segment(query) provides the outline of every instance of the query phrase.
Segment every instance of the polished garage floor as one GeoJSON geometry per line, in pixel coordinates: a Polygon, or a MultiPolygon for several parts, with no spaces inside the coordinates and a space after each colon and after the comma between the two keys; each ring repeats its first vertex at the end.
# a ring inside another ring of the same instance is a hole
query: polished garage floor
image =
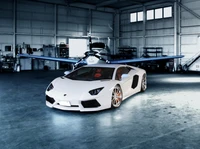
{"type": "Polygon", "coordinates": [[[200,149],[200,74],[196,73],[190,74],[148,74],[148,88],[146,92],[135,95],[123,102],[120,108],[116,109],[90,113],[70,112],[51,109],[45,106],[45,99],[44,92],[46,87],[51,80],[56,77],[62,75],[62,71],[36,71],[32,72],[10,73],[0,73],[0,149],[200,149]]]}

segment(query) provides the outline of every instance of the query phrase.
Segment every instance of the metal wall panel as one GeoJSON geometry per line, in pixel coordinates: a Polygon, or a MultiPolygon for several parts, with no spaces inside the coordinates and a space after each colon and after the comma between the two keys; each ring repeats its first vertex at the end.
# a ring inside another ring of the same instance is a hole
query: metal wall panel
{"type": "Polygon", "coordinates": [[[102,41],[107,43],[107,37],[111,38],[110,44],[113,48],[113,14],[109,13],[105,13],[102,11],[85,9],[65,6],[51,4],[49,3],[42,3],[38,1],[12,0],[8,0],[6,1],[0,1],[0,50],[5,46],[3,45],[9,44],[13,45],[17,44],[21,45],[22,43],[29,44],[33,48],[40,48],[44,45],[53,45],[63,43],[68,43],[68,38],[86,38],[89,32],[90,32],[92,36],[96,36],[97,38],[93,40],[102,41]]]}
{"type": "Polygon", "coordinates": [[[114,19],[112,14],[103,12],[93,11],[92,12],[92,17],[91,21],[92,19],[91,26],[92,24],[91,30],[91,34],[95,36],[106,37],[113,37],[113,23],[114,19]]]}
{"type": "Polygon", "coordinates": [[[32,46],[30,47],[36,48],[40,48],[44,46],[42,45],[53,45],[54,43],[54,37],[46,36],[40,36],[24,35],[17,35],[16,38],[16,43],[19,43],[17,44],[22,45],[24,41],[25,44],[29,44],[32,46]]]}
{"type": "Polygon", "coordinates": [[[12,35],[0,35],[0,50],[4,51],[3,52],[3,54],[11,53],[9,52],[5,52],[5,46],[7,45],[11,45],[12,47],[12,37],[13,39],[12,35]]]}
{"type": "Polygon", "coordinates": [[[189,11],[183,8],[185,7],[182,7],[181,10],[181,53],[186,56],[183,58],[182,59],[182,65],[183,65],[197,53],[200,52],[200,42],[199,37],[200,33],[200,1],[198,0],[182,0],[182,4],[189,9],[189,11]],[[197,16],[193,15],[194,12],[197,16]],[[198,15],[199,17],[197,17],[198,15]]]}
{"type": "MultiPolygon", "coordinates": [[[[130,11],[128,11],[121,14],[120,19],[121,19],[120,24],[120,39],[121,37],[120,44],[123,45],[137,47],[138,51],[138,57],[140,57],[143,53],[143,49],[144,45],[147,47],[153,47],[151,46],[158,47],[163,47],[163,53],[166,55],[174,55],[174,22],[173,18],[150,20],[146,21],[146,25],[145,32],[144,31],[144,26],[143,21],[130,23],[130,11]],[[143,42],[146,41],[145,43],[143,42]]],[[[139,12],[136,10],[132,10],[132,12],[139,12]]],[[[163,5],[159,6],[162,7],[162,6],[163,5]]]]}
{"type": "MultiPolygon", "coordinates": [[[[140,55],[141,55],[143,49],[142,45],[144,45],[143,39],[145,39],[146,43],[146,46],[159,46],[163,47],[164,51],[163,55],[174,55],[174,33],[175,29],[174,22],[174,18],[160,19],[156,20],[152,20],[146,21],[145,37],[144,35],[142,22],[140,22],[130,23],[130,19],[129,16],[131,11],[127,11],[129,12],[124,12],[120,17],[120,38],[121,36],[120,44],[123,45],[135,46],[138,47],[140,55]],[[141,38],[138,36],[143,36],[143,38],[141,38]]],[[[181,54],[185,55],[185,57],[181,59],[181,64],[184,65],[184,63],[200,51],[200,37],[200,1],[198,0],[181,0],[181,4],[184,6],[181,6],[180,19],[181,20],[180,25],[180,48],[181,54]],[[186,7],[190,10],[186,10],[186,9],[182,7],[186,7]]],[[[137,10],[132,10],[132,12],[137,12],[137,10]]],[[[162,7],[162,5],[159,6],[162,7]]],[[[154,8],[153,5],[152,8],[154,8]]]]}
{"type": "Polygon", "coordinates": [[[17,3],[17,8],[16,21],[17,25],[16,30],[17,33],[28,34],[50,34],[54,33],[54,6],[50,4],[36,3],[27,1],[19,1],[19,3],[17,3]]]}
{"type": "Polygon", "coordinates": [[[193,8],[191,9],[195,11],[195,12],[200,10],[199,9],[200,1],[198,0],[183,0],[181,1],[182,3],[183,4],[189,8],[193,8]]]}
{"type": "Polygon", "coordinates": [[[13,32],[13,28],[12,25],[13,27],[13,23],[12,19],[4,18],[0,18],[0,33],[13,33],[12,30],[13,32]]]}
{"type": "MultiPolygon", "coordinates": [[[[13,29],[13,5],[12,0],[7,0],[9,1],[3,2],[0,6],[0,33],[12,33],[13,29]]],[[[1,44],[3,42],[1,41],[0,41],[1,44]]]]}
{"type": "Polygon", "coordinates": [[[72,8],[65,6],[58,6],[57,17],[57,32],[58,36],[65,35],[66,37],[66,43],[67,41],[67,36],[78,36],[78,37],[82,36],[86,36],[88,19],[88,10],[80,9],[76,8],[72,8]]]}

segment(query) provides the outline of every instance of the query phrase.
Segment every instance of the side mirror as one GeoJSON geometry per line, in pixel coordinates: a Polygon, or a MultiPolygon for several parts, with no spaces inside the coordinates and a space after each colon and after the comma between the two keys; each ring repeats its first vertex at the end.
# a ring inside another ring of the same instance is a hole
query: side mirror
{"type": "Polygon", "coordinates": [[[121,79],[122,81],[129,77],[129,75],[127,74],[122,74],[121,79]]]}
{"type": "Polygon", "coordinates": [[[71,71],[66,71],[65,70],[64,75],[68,75],[71,71]]]}

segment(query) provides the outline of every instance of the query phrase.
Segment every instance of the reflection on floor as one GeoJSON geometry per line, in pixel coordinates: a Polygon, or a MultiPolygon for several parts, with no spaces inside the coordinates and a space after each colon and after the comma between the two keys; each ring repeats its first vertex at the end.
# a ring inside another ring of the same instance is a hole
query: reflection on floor
{"type": "Polygon", "coordinates": [[[3,149],[89,149],[197,149],[200,145],[200,122],[199,118],[200,112],[200,74],[148,74],[148,88],[146,92],[135,95],[123,102],[120,108],[113,110],[107,110],[99,112],[86,113],[62,111],[49,108],[45,106],[45,100],[44,91],[52,79],[63,74],[63,71],[33,71],[35,72],[7,73],[0,73],[0,148],[3,149]]]}

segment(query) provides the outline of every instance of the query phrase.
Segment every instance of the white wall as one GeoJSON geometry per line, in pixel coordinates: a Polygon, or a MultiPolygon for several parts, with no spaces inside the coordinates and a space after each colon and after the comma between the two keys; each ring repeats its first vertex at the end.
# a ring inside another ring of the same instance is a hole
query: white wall
{"type": "MultiPolygon", "coordinates": [[[[164,48],[164,55],[174,55],[174,17],[166,19],[162,19],[146,21],[146,33],[144,38],[143,26],[143,22],[130,23],[130,12],[143,11],[142,7],[134,9],[123,11],[117,14],[118,15],[101,11],[78,8],[58,5],[41,3],[37,2],[22,0],[16,0],[16,10],[14,13],[14,0],[8,0],[6,1],[0,1],[0,49],[4,50],[5,45],[11,45],[15,48],[14,43],[21,44],[24,42],[34,48],[39,48],[45,45],[51,44],[52,45],[58,44],[62,42],[67,43],[69,38],[86,38],[89,32],[94,36],[93,41],[101,41],[107,43],[107,37],[111,37],[111,51],[117,50],[113,47],[122,46],[130,46],[138,48],[138,58],[143,54],[144,39],[146,42],[146,46],[160,46],[164,48]],[[14,16],[15,13],[16,19],[14,16]]],[[[184,63],[199,51],[200,47],[200,23],[199,19],[183,8],[181,8],[180,23],[181,32],[180,51],[185,56],[181,61],[182,65],[184,63]]],[[[182,4],[198,15],[200,15],[200,0],[181,0],[182,4]]],[[[146,9],[163,7],[167,5],[173,6],[173,3],[169,4],[163,4],[147,6],[146,9]]]]}
{"type": "MultiPolygon", "coordinates": [[[[180,10],[180,24],[180,44],[180,53],[186,56],[180,60],[182,65],[189,60],[198,52],[200,52],[200,0],[181,0],[180,3],[190,10],[188,12],[183,6],[179,5],[181,9],[180,10]],[[194,13],[198,16],[195,16],[191,13],[194,13]]],[[[172,18],[153,20],[146,21],[146,29],[145,36],[146,46],[159,46],[163,47],[165,55],[174,55],[174,36],[175,27],[174,24],[174,13],[172,18]]],[[[125,45],[130,46],[137,47],[139,52],[138,55],[140,57],[143,52],[144,41],[143,22],[130,23],[130,18],[129,16],[131,12],[138,12],[144,10],[141,8],[136,8],[131,10],[123,11],[120,16],[120,45],[125,45]]],[[[158,5],[152,5],[148,8],[148,5],[145,9],[152,9],[168,6],[172,6],[174,11],[174,4],[172,3],[170,4],[165,3],[158,5]]]]}
{"type": "MultiPolygon", "coordinates": [[[[125,11],[121,14],[120,27],[120,33],[121,31],[120,38],[120,45],[123,46],[123,45],[128,46],[137,47],[138,51],[138,57],[140,57],[143,53],[143,49],[144,45],[147,47],[163,47],[163,54],[166,55],[173,55],[174,53],[174,22],[173,17],[169,18],[161,19],[147,20],[146,23],[145,33],[143,32],[144,28],[143,21],[138,22],[130,23],[130,13],[132,12],[136,12],[143,11],[143,10],[142,6],[141,8],[125,11]]],[[[169,4],[162,4],[145,8],[146,10],[151,9],[160,8],[168,6],[173,6],[173,3],[169,4]]]]}
{"type": "MultiPolygon", "coordinates": [[[[193,57],[196,53],[200,52],[200,39],[199,41],[200,35],[200,19],[196,17],[190,12],[183,8],[182,6],[181,11],[181,53],[186,56],[182,59],[182,63],[184,64],[185,63],[193,57]]],[[[193,12],[200,16],[200,1],[198,0],[182,0],[182,4],[193,12]]]]}
{"type": "MultiPolygon", "coordinates": [[[[0,49],[3,51],[5,50],[5,46],[8,45],[12,45],[13,41],[13,35],[12,37],[13,31],[13,7],[12,0],[8,0],[6,3],[2,3],[0,6],[0,33],[1,31],[0,40],[0,49]]],[[[2,52],[4,53],[2,54],[7,54],[11,52],[2,52]]]]}
{"type": "Polygon", "coordinates": [[[8,0],[6,1],[0,1],[0,49],[4,50],[4,45],[12,45],[14,48],[17,44],[21,45],[24,41],[25,44],[29,44],[33,48],[40,48],[44,45],[54,45],[62,43],[68,43],[68,38],[87,38],[88,33],[91,32],[91,36],[95,36],[94,40],[99,41],[107,42],[107,37],[113,37],[113,14],[101,11],[93,10],[71,7],[52,4],[36,2],[32,1],[24,0],[8,0]],[[16,2],[16,5],[13,3],[16,2]]]}

